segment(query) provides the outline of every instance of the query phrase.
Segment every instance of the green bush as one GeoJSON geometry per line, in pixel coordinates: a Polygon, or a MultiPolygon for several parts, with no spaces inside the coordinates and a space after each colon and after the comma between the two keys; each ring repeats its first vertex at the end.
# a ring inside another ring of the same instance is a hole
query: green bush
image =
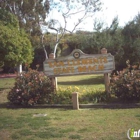
{"type": "Polygon", "coordinates": [[[99,103],[106,102],[108,99],[108,97],[105,91],[103,90],[97,89],[99,90],[94,90],[86,91],[86,92],[81,94],[79,97],[79,102],[82,103],[99,103]]]}
{"type": "Polygon", "coordinates": [[[64,92],[58,92],[54,95],[53,102],[55,104],[72,104],[72,93],[66,91],[64,92]]]}
{"type": "Polygon", "coordinates": [[[7,98],[11,103],[21,105],[32,105],[40,103],[50,103],[52,99],[53,89],[51,85],[50,79],[44,75],[45,74],[39,72],[36,70],[29,69],[29,70],[30,71],[19,74],[16,78],[16,81],[14,86],[8,94],[7,98]]]}
{"type": "Polygon", "coordinates": [[[79,94],[78,93],[79,98],[79,102],[80,104],[87,103],[97,103],[106,102],[108,99],[107,95],[104,90],[98,89],[97,90],[93,89],[80,91],[79,87],[75,86],[75,87],[68,86],[70,87],[68,87],[65,89],[60,87],[57,91],[58,92],[54,95],[53,102],[53,103],[58,104],[72,104],[72,93],[74,92],[78,92],[79,94]]]}
{"type": "Polygon", "coordinates": [[[65,89],[60,87],[59,87],[56,94],[54,95],[53,102],[56,104],[72,104],[72,92],[76,91],[77,93],[79,90],[79,88],[77,86],[73,87],[70,86],[65,89]]]}
{"type": "Polygon", "coordinates": [[[135,65],[131,66],[129,63],[129,61],[127,61],[128,68],[124,69],[116,74],[112,75],[111,80],[110,89],[111,87],[111,93],[118,97],[119,98],[124,100],[122,101],[139,101],[140,99],[140,74],[139,65],[135,65]]]}

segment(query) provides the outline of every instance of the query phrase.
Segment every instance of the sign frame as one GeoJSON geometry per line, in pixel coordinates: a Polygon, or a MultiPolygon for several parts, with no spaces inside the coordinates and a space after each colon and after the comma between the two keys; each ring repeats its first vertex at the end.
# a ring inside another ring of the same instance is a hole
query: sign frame
{"type": "Polygon", "coordinates": [[[72,51],[70,55],[63,57],[61,57],[54,59],[53,58],[47,59],[43,62],[43,66],[44,72],[48,77],[54,77],[69,76],[80,75],[97,74],[101,74],[110,73],[115,69],[115,65],[114,56],[109,53],[103,54],[87,54],[83,53],[80,49],[76,49],[72,51]]]}

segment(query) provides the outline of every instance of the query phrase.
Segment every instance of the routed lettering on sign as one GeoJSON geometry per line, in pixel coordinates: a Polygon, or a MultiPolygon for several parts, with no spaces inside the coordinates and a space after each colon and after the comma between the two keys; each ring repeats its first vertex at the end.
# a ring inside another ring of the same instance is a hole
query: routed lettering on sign
{"type": "Polygon", "coordinates": [[[47,76],[54,77],[62,76],[77,75],[90,74],[105,73],[109,73],[113,70],[115,69],[114,58],[110,53],[104,54],[93,54],[95,55],[84,54],[81,50],[77,49],[75,49],[69,56],[57,58],[58,59],[49,59],[45,61],[43,65],[44,65],[44,71],[47,76]]]}

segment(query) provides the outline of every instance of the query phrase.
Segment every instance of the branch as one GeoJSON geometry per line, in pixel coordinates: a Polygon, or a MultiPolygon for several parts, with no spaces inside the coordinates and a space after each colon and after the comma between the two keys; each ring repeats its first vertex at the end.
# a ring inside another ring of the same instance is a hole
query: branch
{"type": "Polygon", "coordinates": [[[58,38],[59,33],[58,35],[59,30],[53,27],[49,27],[49,29],[54,30],[57,32],[56,37],[56,43],[57,43],[59,39],[58,38]]]}
{"type": "Polygon", "coordinates": [[[64,21],[64,29],[63,27],[61,32],[61,29],[57,29],[53,27],[54,28],[49,28],[55,30],[57,33],[57,37],[56,41],[57,39],[56,44],[54,50],[54,57],[59,43],[62,38],[63,38],[65,33],[68,32],[72,34],[76,29],[77,26],[82,22],[84,22],[82,21],[89,16],[87,14],[89,13],[90,3],[92,1],[88,0],[84,3],[83,4],[85,5],[81,6],[80,5],[80,9],[79,7],[77,13],[76,11],[71,13],[70,14],[70,9],[69,7],[67,12],[62,14],[64,21]],[[73,27],[72,31],[70,31],[66,29],[67,25],[67,18],[71,16],[72,15],[73,15],[81,13],[84,12],[83,14],[85,14],[80,18],[79,19],[77,22],[76,24],[75,22],[74,29],[73,27]]]}
{"type": "Polygon", "coordinates": [[[46,50],[43,43],[44,35],[42,34],[41,38],[41,42],[44,50],[46,59],[48,59],[47,51],[46,50]]]}
{"type": "Polygon", "coordinates": [[[78,25],[81,23],[86,16],[87,14],[87,12],[84,13],[86,14],[82,15],[84,16],[80,18],[77,24],[76,24],[71,32],[73,33],[78,25]]]}
{"type": "Polygon", "coordinates": [[[65,30],[71,34],[72,34],[72,31],[65,29],[65,30]]]}
{"type": "Polygon", "coordinates": [[[66,19],[65,14],[62,15],[64,19],[64,26],[62,34],[58,41],[60,41],[64,35],[66,31],[67,22],[66,19]]]}
{"type": "Polygon", "coordinates": [[[86,10],[85,9],[72,13],[68,14],[67,17],[73,15],[80,13],[86,10]]]}
{"type": "MultiPolygon", "coordinates": [[[[62,15],[64,19],[64,25],[65,23],[63,30],[59,39],[58,38],[58,31],[57,34],[57,40],[54,51],[54,58],[55,56],[55,55],[58,45],[60,41],[63,37],[66,31],[66,27],[67,23],[66,19],[65,14],[62,14],[62,15]]],[[[68,10],[67,14],[69,12],[68,10]]]]}
{"type": "Polygon", "coordinates": [[[70,9],[68,8],[69,9],[68,12],[65,13],[65,17],[67,15],[68,18],[69,16],[74,15],[80,13],[84,11],[86,11],[86,8],[87,10],[89,3],[90,5],[90,0],[86,1],[88,2],[82,3],[85,5],[83,5],[77,9],[77,12],[70,13],[70,9]],[[84,6],[87,7],[83,9],[84,6]],[[80,10],[81,9],[83,10],[80,10]],[[68,13],[69,13],[69,14],[68,15],[68,13]]]}
{"type": "Polygon", "coordinates": [[[57,32],[59,31],[57,29],[53,27],[49,27],[49,29],[54,30],[57,32]]]}
{"type": "Polygon", "coordinates": [[[70,11],[70,9],[67,9],[69,10],[65,13],[63,13],[64,16],[68,14],[70,11]]]}
{"type": "MultiPolygon", "coordinates": [[[[58,30],[56,35],[56,44],[59,43],[59,31],[58,30]]],[[[55,49],[57,47],[57,45],[55,45],[55,49]]],[[[54,53],[54,57],[55,57],[55,53],[54,53]]],[[[54,52],[56,52],[54,51],[54,52]]]]}

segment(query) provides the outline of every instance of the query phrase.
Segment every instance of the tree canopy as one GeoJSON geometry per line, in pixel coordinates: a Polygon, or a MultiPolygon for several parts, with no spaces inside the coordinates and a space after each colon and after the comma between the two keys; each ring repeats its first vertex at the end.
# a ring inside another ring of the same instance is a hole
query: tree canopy
{"type": "MultiPolygon", "coordinates": [[[[91,54],[95,54],[100,53],[101,48],[105,47],[106,49],[107,47],[108,52],[115,56],[115,62],[117,71],[126,67],[126,62],[128,59],[132,63],[134,63],[139,62],[140,58],[140,30],[140,18],[139,13],[133,20],[129,22],[123,27],[119,27],[119,24],[118,17],[115,17],[112,22],[112,23],[109,27],[103,28],[103,24],[99,22],[100,23],[96,23],[94,30],[94,31],[89,32],[87,31],[83,31],[79,30],[72,34],[70,33],[66,33],[63,38],[60,42],[58,46],[58,48],[56,52],[58,57],[59,56],[65,56],[69,54],[70,54],[73,49],[77,48],[81,49],[84,53],[91,54]]],[[[46,49],[48,52],[52,51],[52,47],[55,42],[55,34],[49,33],[50,34],[45,34],[44,40],[44,44],[46,49]]]]}
{"type": "Polygon", "coordinates": [[[54,55],[55,55],[57,48],[61,40],[62,39],[63,39],[65,33],[69,33],[68,32],[72,34],[73,32],[77,30],[77,28],[86,18],[94,16],[95,12],[100,11],[101,9],[101,1],[99,0],[74,0],[76,1],[70,0],[60,0],[54,1],[56,0],[50,0],[50,11],[51,15],[49,17],[46,24],[42,22],[42,29],[44,29],[43,27],[47,26],[47,32],[48,30],[51,31],[56,32],[56,40],[54,46],[54,55]],[[72,24],[68,24],[72,21],[74,22],[72,24]],[[71,29],[67,28],[70,26],[73,28],[71,29]],[[51,14],[54,13],[53,12],[57,14],[55,15],[51,14]],[[78,18],[73,18],[76,16],[78,18]]]}
{"type": "MultiPolygon", "coordinates": [[[[0,51],[2,52],[0,58],[6,65],[12,65],[17,64],[21,62],[31,62],[32,56],[32,51],[31,42],[34,49],[35,55],[35,59],[39,61],[39,57],[41,58],[39,62],[44,61],[46,55],[44,55],[43,50],[46,50],[48,54],[52,52],[56,52],[56,56],[64,56],[69,54],[73,49],[78,48],[84,51],[82,52],[95,54],[96,53],[100,53],[100,49],[104,47],[107,48],[108,52],[115,56],[116,64],[116,68],[119,69],[124,68],[128,59],[133,63],[135,62],[139,62],[140,58],[140,46],[139,48],[140,40],[140,13],[134,19],[129,22],[123,27],[119,27],[118,17],[114,18],[111,25],[108,27],[103,26],[104,23],[96,22],[94,20],[94,28],[90,32],[86,31],[82,31],[81,29],[77,28],[88,16],[93,17],[95,12],[100,11],[102,7],[101,0],[37,0],[2,0],[0,4],[0,51]],[[73,16],[79,14],[78,18],[74,19],[71,31],[67,28],[71,22],[73,16]],[[55,15],[56,10],[59,14],[59,16],[55,15]],[[54,16],[52,16],[51,12],[54,12],[54,16]],[[14,59],[16,63],[11,63],[14,59]],[[26,34],[22,29],[24,27],[26,34]],[[12,15],[13,13],[16,17],[12,15]],[[27,32],[29,36],[27,36],[27,32]],[[25,55],[29,53],[29,55],[25,55]]],[[[4,65],[1,61],[0,65],[4,65]]]]}
{"type": "Polygon", "coordinates": [[[3,9],[0,9],[0,59],[4,66],[16,66],[22,63],[27,63],[25,62],[31,63],[33,58],[33,52],[30,40],[29,40],[27,35],[24,30],[19,30],[19,28],[18,21],[14,15],[8,12],[3,9]]]}
{"type": "Polygon", "coordinates": [[[26,31],[27,32],[31,34],[40,34],[40,27],[39,22],[43,20],[43,22],[46,18],[49,8],[49,1],[47,0],[2,0],[0,3],[0,8],[10,12],[11,13],[17,16],[19,23],[20,28],[24,28],[26,31]]]}

